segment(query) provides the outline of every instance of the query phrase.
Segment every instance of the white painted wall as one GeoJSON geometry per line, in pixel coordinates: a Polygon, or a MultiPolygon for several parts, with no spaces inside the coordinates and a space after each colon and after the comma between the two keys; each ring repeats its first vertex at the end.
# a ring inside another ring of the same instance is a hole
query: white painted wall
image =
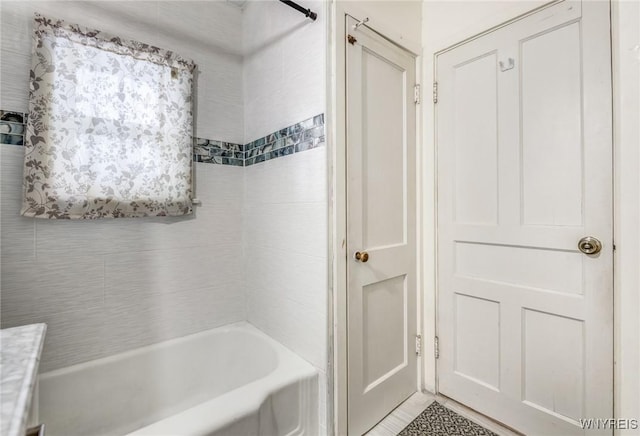
{"type": "MultiPolygon", "coordinates": [[[[320,435],[326,432],[325,404],[327,329],[327,207],[326,146],[315,149],[272,160],[245,168],[244,223],[245,270],[248,321],[313,364],[320,371],[320,435]]],[[[302,5],[318,13],[318,19],[314,22],[276,1],[248,2],[244,10],[244,45],[246,53],[244,75],[245,97],[245,142],[249,142],[288,126],[325,112],[325,38],[326,15],[323,3],[318,1],[300,1],[302,5]]]]}
{"type": "MultiPolygon", "coordinates": [[[[640,222],[638,218],[640,207],[640,154],[637,147],[640,142],[640,128],[638,124],[640,108],[640,5],[637,1],[617,0],[612,3],[613,70],[614,92],[614,129],[616,205],[615,234],[617,249],[615,263],[616,280],[615,295],[615,357],[616,361],[615,388],[616,418],[638,419],[640,415],[640,300],[638,294],[640,275],[637,268],[640,263],[640,222]]],[[[434,53],[546,3],[542,1],[438,1],[426,0],[423,5],[424,84],[433,84],[433,63],[434,53]]],[[[425,274],[424,301],[425,321],[425,349],[432,349],[432,339],[435,334],[435,293],[434,252],[425,249],[424,266],[425,274]]],[[[423,208],[424,247],[434,247],[435,224],[433,220],[435,200],[435,179],[425,176],[423,183],[423,208]]],[[[424,108],[424,141],[423,174],[435,174],[433,126],[433,105],[427,104],[424,108]]],[[[435,367],[433,359],[425,359],[425,389],[435,391],[435,367]]],[[[627,434],[638,434],[636,429],[627,434]]]]}
{"type": "MultiPolygon", "coordinates": [[[[24,147],[0,145],[2,167],[0,216],[2,253],[1,302],[2,328],[32,322],[45,322],[49,325],[41,367],[43,372],[225,324],[247,319],[243,285],[242,226],[243,173],[241,168],[196,163],[197,196],[204,202],[193,219],[170,218],[130,219],[71,222],[28,219],[19,216],[24,147]]],[[[243,142],[242,61],[239,43],[242,37],[241,11],[225,3],[205,2],[3,2],[1,6],[2,42],[0,109],[23,111],[27,109],[32,13],[36,11],[173,50],[196,61],[201,71],[198,83],[198,135],[207,138],[243,142]]]]}
{"type": "MultiPolygon", "coordinates": [[[[366,25],[391,38],[396,43],[405,47],[417,54],[420,54],[422,27],[422,2],[418,0],[339,0],[335,2],[341,13],[345,12],[358,19],[370,18],[366,25]]],[[[345,20],[341,19],[339,24],[343,26],[345,20]]]]}

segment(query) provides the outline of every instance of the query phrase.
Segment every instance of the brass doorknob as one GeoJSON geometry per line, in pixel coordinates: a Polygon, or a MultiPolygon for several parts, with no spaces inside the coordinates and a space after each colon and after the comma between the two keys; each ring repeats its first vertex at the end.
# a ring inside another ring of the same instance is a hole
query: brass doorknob
{"type": "Polygon", "coordinates": [[[591,236],[587,236],[579,240],[578,246],[579,250],[585,254],[591,255],[596,254],[600,252],[602,248],[602,243],[596,238],[591,236]]]}
{"type": "Polygon", "coordinates": [[[368,261],[369,257],[368,253],[365,251],[361,252],[357,251],[359,252],[355,252],[354,257],[357,261],[360,261],[364,263],[368,261]]]}

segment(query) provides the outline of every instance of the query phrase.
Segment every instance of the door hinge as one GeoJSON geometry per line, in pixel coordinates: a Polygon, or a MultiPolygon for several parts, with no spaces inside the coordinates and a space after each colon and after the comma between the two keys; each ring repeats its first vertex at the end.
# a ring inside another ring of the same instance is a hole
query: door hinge
{"type": "Polygon", "coordinates": [[[434,339],[434,353],[435,359],[438,359],[439,357],[439,340],[438,336],[435,336],[434,339]]]}
{"type": "Polygon", "coordinates": [[[420,104],[421,95],[420,88],[420,84],[416,84],[414,87],[414,103],[419,104],[420,104]]]}
{"type": "Polygon", "coordinates": [[[422,354],[422,337],[419,333],[415,338],[415,351],[417,356],[421,356],[422,354]]]}
{"type": "Polygon", "coordinates": [[[353,45],[354,45],[356,41],[357,43],[357,39],[353,36],[351,35],[347,35],[347,39],[350,44],[353,45]]]}
{"type": "Polygon", "coordinates": [[[433,84],[433,102],[434,104],[438,102],[438,84],[439,83],[435,82],[433,84]]]}

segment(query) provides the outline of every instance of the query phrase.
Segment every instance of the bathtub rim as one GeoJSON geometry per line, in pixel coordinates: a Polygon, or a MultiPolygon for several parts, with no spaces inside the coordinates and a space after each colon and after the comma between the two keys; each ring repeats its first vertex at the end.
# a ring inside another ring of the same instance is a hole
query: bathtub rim
{"type": "Polygon", "coordinates": [[[94,367],[130,358],[156,350],[163,349],[179,343],[197,339],[218,333],[226,333],[232,331],[245,331],[266,340],[275,347],[277,357],[280,357],[280,351],[277,347],[279,346],[292,353],[298,357],[302,358],[292,351],[247,321],[238,321],[198,332],[173,338],[103,357],[52,370],[38,374],[38,380],[45,379],[61,375],[66,375],[82,369],[94,367]]]}

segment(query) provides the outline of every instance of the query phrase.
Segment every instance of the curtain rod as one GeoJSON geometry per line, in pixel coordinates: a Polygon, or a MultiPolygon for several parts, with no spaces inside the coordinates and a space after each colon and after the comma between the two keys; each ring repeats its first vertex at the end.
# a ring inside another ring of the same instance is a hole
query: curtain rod
{"type": "Polygon", "coordinates": [[[306,9],[299,5],[293,1],[287,0],[279,0],[283,3],[293,8],[302,13],[307,17],[314,21],[315,21],[317,17],[317,13],[314,12],[309,9],[306,9]]]}

